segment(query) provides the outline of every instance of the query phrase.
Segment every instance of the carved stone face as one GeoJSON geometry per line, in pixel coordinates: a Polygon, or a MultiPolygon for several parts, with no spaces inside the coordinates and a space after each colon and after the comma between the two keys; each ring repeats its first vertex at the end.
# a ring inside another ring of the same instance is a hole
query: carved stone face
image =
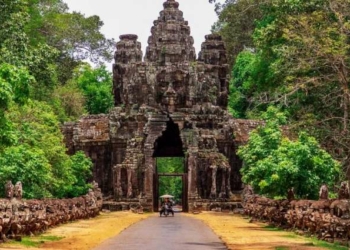
{"type": "Polygon", "coordinates": [[[174,97],[174,103],[181,106],[185,105],[186,101],[186,87],[188,84],[187,78],[185,77],[185,73],[179,70],[171,72],[166,72],[165,70],[163,71],[157,75],[156,92],[156,102],[159,103],[163,103],[163,100],[169,92],[170,86],[173,91],[175,91],[176,92],[171,95],[174,97]]]}
{"type": "Polygon", "coordinates": [[[164,81],[160,81],[162,82],[158,82],[157,92],[156,95],[156,99],[157,103],[161,103],[162,101],[162,99],[164,95],[168,88],[169,85],[170,84],[164,81]]]}
{"type": "Polygon", "coordinates": [[[214,138],[202,138],[202,140],[200,140],[200,144],[199,145],[200,149],[214,149],[216,145],[215,140],[214,138]]]}

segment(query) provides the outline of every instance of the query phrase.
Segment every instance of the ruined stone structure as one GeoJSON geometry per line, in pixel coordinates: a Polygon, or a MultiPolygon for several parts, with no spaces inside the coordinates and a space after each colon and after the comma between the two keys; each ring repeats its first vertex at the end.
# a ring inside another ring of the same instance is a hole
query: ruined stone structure
{"type": "Polygon", "coordinates": [[[237,146],[247,141],[249,132],[257,126],[260,122],[234,119],[227,112],[229,71],[224,43],[219,35],[207,35],[197,60],[189,25],[179,8],[179,3],[174,0],[169,0],[164,3],[164,8],[152,27],[144,60],[141,45],[136,35],[121,35],[115,55],[113,91],[115,100],[115,108],[108,114],[82,117],[78,122],[66,124],[64,128],[65,140],[70,154],[82,149],[94,162],[94,178],[102,189],[104,195],[118,202],[137,202],[141,200],[143,207],[157,209],[157,178],[156,157],[184,157],[185,171],[184,199],[190,210],[193,204],[213,200],[227,202],[235,199],[234,193],[243,189],[240,173],[241,163],[236,154],[237,146]]]}
{"type": "Polygon", "coordinates": [[[91,218],[97,216],[102,208],[102,194],[100,189],[96,183],[92,183],[92,187],[86,195],[70,199],[55,199],[33,200],[22,200],[22,183],[18,182],[14,186],[11,181],[8,181],[5,186],[5,195],[6,199],[0,199],[0,244],[8,240],[6,239],[12,239],[21,240],[21,237],[25,235],[31,235],[45,232],[48,229],[59,225],[77,220],[91,218]]]}
{"type": "Polygon", "coordinates": [[[325,196],[320,196],[319,201],[309,200],[274,200],[256,195],[251,195],[247,200],[244,209],[244,214],[252,218],[251,221],[258,220],[278,227],[295,231],[299,234],[311,235],[325,241],[333,242],[350,247],[350,201],[347,199],[343,199],[342,196],[338,195],[338,199],[325,199],[325,196]]]}

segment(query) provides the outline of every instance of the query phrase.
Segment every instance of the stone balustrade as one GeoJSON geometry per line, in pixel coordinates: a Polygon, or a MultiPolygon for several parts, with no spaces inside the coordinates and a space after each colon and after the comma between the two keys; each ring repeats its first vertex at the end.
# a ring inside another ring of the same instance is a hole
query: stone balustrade
{"type": "Polygon", "coordinates": [[[21,200],[21,192],[11,192],[9,182],[6,186],[6,199],[0,199],[0,243],[4,242],[8,239],[12,239],[21,240],[21,237],[25,235],[31,235],[45,232],[48,229],[59,225],[65,223],[81,219],[86,219],[96,217],[99,213],[102,207],[102,194],[97,185],[94,185],[93,189],[89,190],[88,194],[80,197],[69,199],[55,199],[33,200],[21,200]]]}
{"type": "Polygon", "coordinates": [[[338,199],[334,200],[330,199],[318,200],[319,201],[309,200],[274,200],[254,195],[250,195],[246,200],[244,210],[244,214],[257,220],[262,221],[281,228],[295,230],[299,233],[317,237],[319,239],[331,242],[336,242],[343,245],[348,245],[350,240],[350,199],[338,199]]]}

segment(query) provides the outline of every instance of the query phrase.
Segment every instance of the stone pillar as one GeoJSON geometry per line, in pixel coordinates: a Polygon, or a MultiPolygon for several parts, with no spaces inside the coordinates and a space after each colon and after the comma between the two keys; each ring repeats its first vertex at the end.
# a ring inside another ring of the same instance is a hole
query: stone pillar
{"type": "Polygon", "coordinates": [[[132,168],[128,168],[127,171],[127,198],[133,198],[133,193],[132,178],[134,172],[132,168]]]}
{"type": "Polygon", "coordinates": [[[228,198],[231,198],[233,196],[231,186],[231,165],[227,170],[227,174],[226,178],[227,176],[226,185],[226,193],[228,198]]]}
{"type": "Polygon", "coordinates": [[[114,185],[114,195],[117,200],[123,197],[123,191],[121,185],[121,165],[119,164],[113,167],[113,175],[114,181],[113,179],[114,185]]]}
{"type": "Polygon", "coordinates": [[[152,202],[153,200],[153,176],[155,172],[155,159],[152,157],[153,153],[153,149],[151,148],[145,148],[145,172],[144,189],[144,193],[145,197],[147,200],[147,202],[152,202]]]}
{"type": "Polygon", "coordinates": [[[216,165],[214,165],[210,166],[210,167],[212,171],[212,183],[211,187],[210,198],[216,198],[217,187],[216,182],[217,171],[218,169],[216,165]]]}
{"type": "Polygon", "coordinates": [[[193,149],[191,149],[187,160],[188,168],[188,196],[190,200],[195,200],[197,197],[198,199],[197,180],[197,160],[198,151],[193,151],[193,149]]]}
{"type": "Polygon", "coordinates": [[[226,198],[227,196],[226,187],[227,171],[228,170],[224,169],[222,170],[222,174],[221,178],[222,180],[219,196],[219,198],[226,198]]]}

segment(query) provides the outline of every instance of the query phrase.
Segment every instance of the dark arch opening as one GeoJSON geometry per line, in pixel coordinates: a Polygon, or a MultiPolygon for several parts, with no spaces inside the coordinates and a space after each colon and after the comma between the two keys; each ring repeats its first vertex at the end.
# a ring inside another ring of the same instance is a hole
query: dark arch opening
{"type": "Polygon", "coordinates": [[[154,145],[154,152],[153,157],[184,157],[183,147],[182,142],[180,135],[180,131],[178,125],[176,124],[170,119],[167,123],[167,127],[165,131],[163,133],[156,141],[154,145]]]}

